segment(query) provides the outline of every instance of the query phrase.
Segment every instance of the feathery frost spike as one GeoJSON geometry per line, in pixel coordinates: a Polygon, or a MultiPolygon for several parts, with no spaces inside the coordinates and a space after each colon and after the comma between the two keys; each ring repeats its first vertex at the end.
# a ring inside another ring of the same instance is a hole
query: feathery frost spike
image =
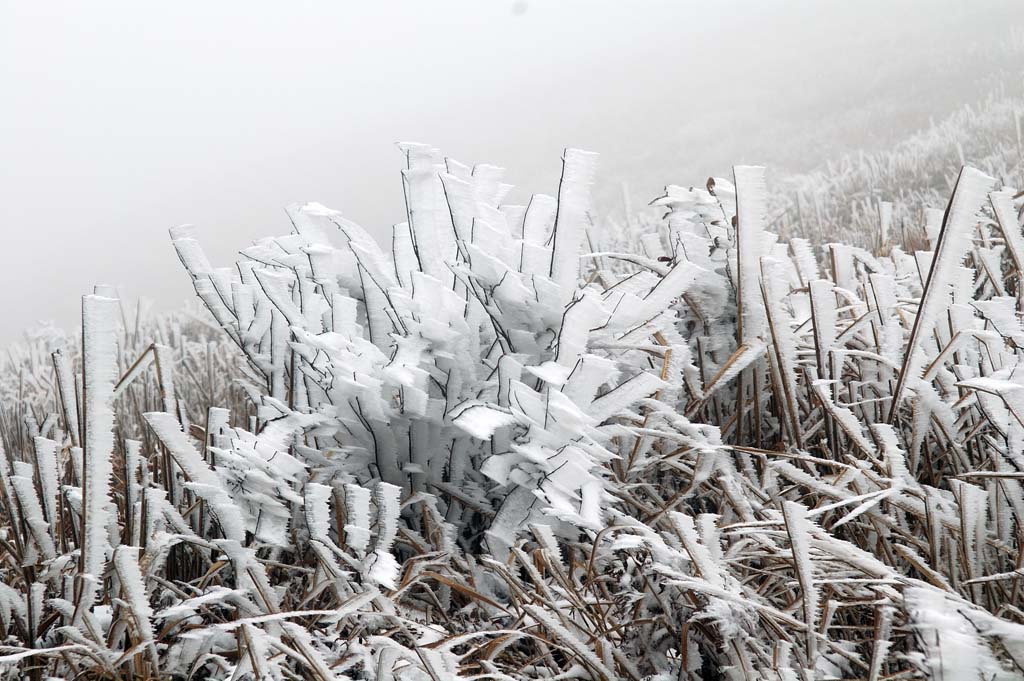
{"type": "Polygon", "coordinates": [[[370,539],[370,490],[352,483],[345,485],[345,497],[348,520],[345,527],[345,543],[358,554],[365,552],[369,545],[370,539]]]}
{"type": "Polygon", "coordinates": [[[805,621],[808,629],[806,639],[808,661],[811,669],[815,668],[817,641],[815,624],[819,599],[818,590],[814,583],[813,566],[810,549],[813,527],[807,517],[807,508],[800,504],[787,501],[783,503],[783,514],[792,549],[796,571],[801,591],[805,621]]]}
{"type": "Polygon", "coordinates": [[[58,478],[59,479],[57,452],[57,442],[43,437],[35,437],[34,442],[35,457],[42,497],[43,508],[47,521],[53,528],[57,515],[58,478]]]}
{"type": "Polygon", "coordinates": [[[154,633],[152,624],[153,612],[150,604],[143,577],[139,567],[138,558],[139,551],[138,547],[121,545],[114,552],[114,563],[122,588],[123,600],[128,604],[140,643],[144,644],[150,652],[153,663],[157,664],[158,656],[154,641],[154,633]]]}
{"type": "Polygon", "coordinates": [[[89,294],[82,299],[83,341],[84,447],[83,463],[82,572],[94,578],[86,582],[92,586],[83,589],[82,606],[91,607],[98,579],[102,576],[110,548],[108,526],[112,517],[113,504],[110,496],[114,442],[113,388],[117,377],[117,321],[119,310],[119,300],[89,294]]]}
{"type": "Polygon", "coordinates": [[[814,280],[809,283],[809,287],[815,350],[819,377],[825,379],[831,378],[830,354],[837,340],[837,330],[838,318],[836,300],[832,282],[824,280],[814,280]]]}
{"type": "Polygon", "coordinates": [[[331,495],[331,488],[325,485],[314,483],[307,483],[304,490],[305,501],[304,506],[306,517],[306,522],[311,538],[329,543],[330,523],[328,502],[331,495]]]}
{"type": "Polygon", "coordinates": [[[1013,199],[1014,193],[1010,190],[1003,190],[989,194],[989,199],[1000,228],[1006,240],[1007,249],[1018,271],[1024,272],[1024,234],[1019,223],[1016,210],[1013,205],[1013,199]]]}
{"type": "Polygon", "coordinates": [[[714,559],[712,552],[701,540],[692,517],[686,514],[673,511],[671,515],[675,528],[682,540],[683,546],[696,567],[702,579],[717,587],[724,587],[725,583],[722,574],[722,570],[714,559]]]}
{"type": "Polygon", "coordinates": [[[80,418],[80,408],[75,386],[75,380],[66,353],[62,348],[52,352],[52,360],[54,365],[61,402],[61,413],[65,427],[70,436],[73,446],[80,446],[81,442],[79,430],[80,418]]]}
{"type": "Polygon", "coordinates": [[[733,170],[736,188],[737,202],[736,220],[737,294],[740,309],[738,341],[743,342],[761,335],[764,331],[765,322],[762,298],[759,283],[761,255],[765,255],[762,246],[767,215],[767,192],[764,166],[735,166],[733,170]]]}
{"type": "Polygon", "coordinates": [[[772,258],[766,257],[761,260],[762,280],[762,290],[772,352],[775,360],[773,365],[782,388],[782,408],[788,417],[787,422],[792,440],[799,448],[803,448],[797,396],[797,381],[794,360],[797,355],[797,342],[792,329],[791,318],[783,301],[789,292],[784,276],[785,271],[780,262],[772,258]]]}
{"type": "Polygon", "coordinates": [[[401,488],[385,482],[378,482],[373,491],[373,498],[377,511],[377,535],[372,556],[368,558],[369,563],[367,577],[371,582],[390,588],[396,588],[400,567],[391,552],[391,548],[397,535],[399,519],[401,488]]]}
{"type": "Polygon", "coordinates": [[[44,512],[31,478],[23,475],[14,475],[9,479],[21,508],[23,522],[28,526],[29,532],[42,553],[42,557],[47,561],[52,560],[56,557],[56,551],[51,534],[52,529],[44,517],[44,512]]]}
{"type": "Polygon", "coordinates": [[[586,228],[590,220],[589,214],[591,202],[590,188],[596,169],[597,154],[576,149],[566,149],[563,158],[563,169],[558,192],[558,204],[553,237],[553,250],[550,275],[560,289],[562,303],[569,301],[577,287],[580,269],[579,255],[586,228]]]}
{"type": "Polygon", "coordinates": [[[812,248],[807,239],[799,238],[793,238],[790,242],[791,249],[793,250],[793,258],[797,267],[801,282],[805,285],[814,280],[819,279],[819,273],[818,264],[812,248]]]}
{"type": "Polygon", "coordinates": [[[904,392],[908,385],[918,379],[926,358],[926,343],[941,315],[950,306],[950,289],[958,269],[972,246],[971,237],[978,223],[978,214],[982,207],[988,191],[994,183],[994,179],[973,168],[966,166],[962,168],[945,214],[932,263],[907,345],[906,355],[892,397],[888,420],[892,422],[899,407],[904,392]]]}

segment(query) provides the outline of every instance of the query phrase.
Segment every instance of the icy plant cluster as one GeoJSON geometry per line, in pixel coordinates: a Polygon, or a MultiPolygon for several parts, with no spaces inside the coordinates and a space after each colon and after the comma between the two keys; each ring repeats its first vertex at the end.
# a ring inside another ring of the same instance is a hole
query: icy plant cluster
{"type": "Polygon", "coordinates": [[[743,166],[701,188],[670,186],[658,200],[664,218],[626,250],[591,252],[593,154],[567,149],[557,196],[534,195],[526,206],[509,205],[499,167],[461,165],[425,145],[402,144],[407,217],[385,249],[357,225],[317,203],[289,207],[290,234],[253,243],[233,269],[212,267],[191,228],[172,229],[173,245],[222,337],[198,347],[182,334],[129,326],[108,290],[84,298],[81,349],[29,350],[18,365],[34,387],[18,393],[5,388],[0,463],[0,664],[8,678],[409,679],[945,679],[1023,679],[1024,385],[1015,374],[1024,340],[1020,318],[1024,253],[1019,196],[976,169],[963,168],[927,252],[781,240],[767,230],[769,198],[762,168],[743,166]],[[215,367],[234,357],[246,401],[230,391],[215,367]]]}

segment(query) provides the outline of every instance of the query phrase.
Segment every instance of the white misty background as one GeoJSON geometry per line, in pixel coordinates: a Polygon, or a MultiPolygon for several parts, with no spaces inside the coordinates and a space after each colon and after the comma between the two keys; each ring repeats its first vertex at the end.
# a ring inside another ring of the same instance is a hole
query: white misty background
{"type": "Polygon", "coordinates": [[[648,202],[668,183],[701,184],[708,175],[725,175],[733,163],[764,163],[772,172],[809,170],[847,150],[878,149],[979,98],[1000,80],[1018,84],[1017,60],[994,54],[996,42],[1018,40],[1022,11],[1017,2],[868,2],[848,3],[503,1],[489,2],[255,3],[0,2],[0,217],[4,248],[0,248],[0,343],[8,344],[41,319],[76,327],[80,296],[98,282],[115,284],[129,301],[141,295],[171,310],[192,294],[167,243],[167,227],[196,223],[215,262],[229,262],[240,245],[280,229],[286,204],[316,199],[361,223],[379,240],[403,219],[396,141],[426,141],[467,162],[492,162],[507,167],[519,202],[531,191],[556,191],[560,150],[569,145],[602,153],[594,199],[601,213],[621,213],[621,182],[627,182],[634,206],[648,202]]]}

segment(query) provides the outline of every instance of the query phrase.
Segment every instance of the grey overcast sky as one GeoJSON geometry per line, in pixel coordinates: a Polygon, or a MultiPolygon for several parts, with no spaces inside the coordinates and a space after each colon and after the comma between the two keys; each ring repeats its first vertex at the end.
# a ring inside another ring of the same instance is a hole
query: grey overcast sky
{"type": "MultiPolygon", "coordinates": [[[[259,236],[287,232],[284,204],[317,199],[383,237],[403,215],[396,140],[429,142],[462,161],[502,164],[521,193],[556,190],[561,148],[574,145],[603,153],[599,198],[612,210],[622,180],[638,201],[651,199],[665,183],[696,183],[736,162],[761,162],[785,169],[803,170],[846,150],[883,145],[980,96],[991,83],[992,41],[1021,41],[1022,3],[1014,2],[739,2],[548,0],[250,2],[43,2],[0,0],[0,345],[9,342],[39,319],[74,325],[80,298],[95,283],[115,283],[129,300],[141,296],[169,309],[193,294],[168,242],[167,227],[193,222],[215,263],[231,264],[235,252],[259,236]]],[[[1021,79],[1012,69],[995,78],[1021,79]]]]}

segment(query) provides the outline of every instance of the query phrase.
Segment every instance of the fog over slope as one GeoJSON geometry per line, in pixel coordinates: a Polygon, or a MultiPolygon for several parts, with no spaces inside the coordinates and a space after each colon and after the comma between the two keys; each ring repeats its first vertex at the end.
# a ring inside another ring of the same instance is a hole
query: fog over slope
{"type": "Polygon", "coordinates": [[[648,201],[667,183],[697,182],[738,162],[760,162],[778,170],[803,171],[848,150],[884,147],[1003,83],[1019,88],[1023,12],[1015,2],[947,3],[821,3],[553,2],[505,2],[311,4],[270,9],[235,2],[156,7],[125,3],[35,5],[7,3],[0,6],[0,87],[11,104],[0,109],[0,215],[4,237],[0,257],[0,342],[7,343],[41,318],[74,325],[80,296],[98,281],[118,284],[126,297],[145,296],[168,308],[193,294],[177,270],[165,229],[194,222],[215,260],[226,263],[240,242],[280,231],[287,202],[316,200],[341,210],[380,238],[403,217],[397,140],[427,141],[462,161],[506,165],[518,201],[533,191],[555,192],[563,146],[577,146],[602,152],[598,206],[619,211],[619,183],[627,180],[634,202],[648,201]]]}

